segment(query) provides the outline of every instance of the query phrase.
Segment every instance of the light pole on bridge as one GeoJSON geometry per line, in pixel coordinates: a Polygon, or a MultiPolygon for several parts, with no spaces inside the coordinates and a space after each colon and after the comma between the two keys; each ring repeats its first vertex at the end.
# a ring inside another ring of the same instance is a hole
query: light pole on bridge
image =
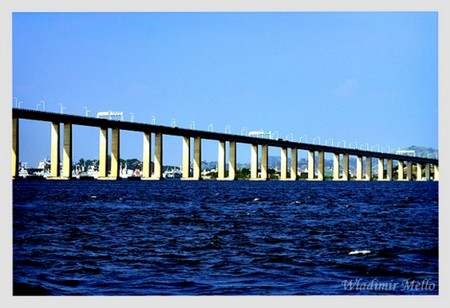
{"type": "Polygon", "coordinates": [[[62,103],[59,103],[60,109],[60,114],[63,114],[64,112],[65,107],[64,106],[62,103]]]}

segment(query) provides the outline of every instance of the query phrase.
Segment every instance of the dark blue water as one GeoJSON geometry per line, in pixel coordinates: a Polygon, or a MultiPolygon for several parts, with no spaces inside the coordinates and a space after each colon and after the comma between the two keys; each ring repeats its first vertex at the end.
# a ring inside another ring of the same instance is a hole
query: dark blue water
{"type": "Polygon", "coordinates": [[[108,295],[231,294],[438,294],[438,184],[430,182],[270,182],[150,181],[14,181],[13,188],[13,267],[14,294],[85,295],[108,295]],[[351,254],[357,250],[367,250],[371,252],[351,254]],[[382,288],[389,283],[397,287],[382,288]]]}

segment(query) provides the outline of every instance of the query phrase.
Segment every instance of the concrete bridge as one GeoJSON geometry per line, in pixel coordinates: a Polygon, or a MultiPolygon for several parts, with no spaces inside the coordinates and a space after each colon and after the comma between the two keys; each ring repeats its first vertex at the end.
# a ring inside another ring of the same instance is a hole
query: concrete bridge
{"type": "Polygon", "coordinates": [[[298,150],[307,150],[308,166],[308,180],[324,180],[325,153],[331,153],[333,157],[333,180],[350,180],[349,171],[349,156],[356,156],[356,180],[372,180],[372,159],[377,159],[377,179],[389,181],[394,180],[439,180],[438,160],[426,158],[401,155],[296,142],[278,139],[278,140],[197,130],[140,123],[104,119],[22,109],[12,108],[12,176],[17,178],[19,163],[19,119],[25,119],[50,122],[51,134],[51,160],[50,177],[58,179],[70,179],[72,175],[72,125],[99,127],[99,179],[115,180],[119,178],[120,151],[120,130],[143,132],[143,167],[141,180],[158,180],[162,178],[163,156],[163,135],[179,136],[183,138],[182,155],[182,180],[201,180],[201,153],[202,139],[218,141],[218,180],[235,180],[237,176],[236,143],[251,144],[251,180],[267,180],[269,175],[268,162],[268,147],[278,147],[281,151],[281,180],[298,180],[297,164],[298,150]],[[107,162],[109,139],[111,137],[111,159],[110,170],[107,170],[107,162]],[[60,141],[63,137],[63,167],[60,172],[60,141]],[[395,179],[393,169],[393,161],[397,161],[398,166],[395,179]],[[191,146],[193,146],[193,169],[190,168],[191,156],[191,146]],[[288,149],[291,155],[291,165],[288,171],[288,149]],[[152,135],[154,135],[154,148],[152,152],[151,145],[152,135]],[[60,127],[63,123],[63,136],[60,136],[60,127]],[[229,151],[229,159],[226,161],[226,151],[229,151]],[[152,159],[154,167],[152,173],[151,166],[152,159]],[[226,163],[228,164],[228,176],[226,172],[226,163]],[[191,138],[195,141],[191,145],[191,138]],[[257,158],[261,154],[261,161],[257,158]]]}

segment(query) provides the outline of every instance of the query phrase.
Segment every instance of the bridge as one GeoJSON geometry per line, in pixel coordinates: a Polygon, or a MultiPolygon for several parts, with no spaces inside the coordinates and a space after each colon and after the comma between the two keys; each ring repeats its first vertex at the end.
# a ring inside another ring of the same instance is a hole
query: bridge
{"type": "Polygon", "coordinates": [[[179,136],[183,138],[182,153],[182,180],[201,180],[201,171],[202,139],[218,141],[218,180],[237,180],[237,143],[251,144],[250,180],[267,180],[269,175],[268,162],[268,147],[279,147],[281,152],[280,180],[298,180],[298,150],[307,151],[307,163],[308,180],[325,180],[325,153],[331,153],[333,157],[333,180],[350,180],[349,169],[349,156],[356,156],[356,180],[372,181],[372,160],[377,159],[377,180],[382,181],[398,180],[402,181],[439,179],[439,169],[438,160],[434,159],[338,147],[256,137],[166,126],[89,117],[23,109],[12,108],[12,178],[18,177],[19,161],[19,120],[24,119],[49,122],[51,131],[50,179],[72,179],[72,126],[77,125],[95,127],[99,128],[99,162],[98,179],[114,180],[119,178],[120,160],[120,130],[140,132],[143,134],[143,161],[142,180],[158,180],[162,179],[163,159],[163,135],[179,136]],[[111,138],[111,163],[108,169],[107,165],[109,138],[111,138]],[[62,170],[60,170],[60,142],[63,138],[62,170]],[[190,154],[193,145],[193,169],[190,168],[191,159],[190,154]],[[288,171],[288,150],[292,160],[288,171]],[[393,172],[393,161],[397,161],[397,171],[393,172]],[[154,139],[154,149],[151,149],[152,135],[154,139]],[[62,137],[59,130],[62,123],[63,131],[62,137]],[[226,159],[226,151],[229,151],[228,163],[226,159]],[[226,176],[226,163],[228,167],[228,173],[226,176]],[[151,165],[152,161],[154,166],[152,171],[151,165]]]}

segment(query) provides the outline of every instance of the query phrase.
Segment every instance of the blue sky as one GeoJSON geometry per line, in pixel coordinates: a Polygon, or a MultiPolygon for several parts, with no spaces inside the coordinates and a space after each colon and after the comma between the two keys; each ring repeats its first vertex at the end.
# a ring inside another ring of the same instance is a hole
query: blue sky
{"type": "MultiPolygon", "coordinates": [[[[46,110],[59,112],[61,102],[66,113],[83,114],[85,105],[93,113],[106,110],[123,111],[128,120],[133,112],[135,121],[150,122],[154,115],[158,124],[170,125],[174,117],[178,126],[188,128],[194,120],[196,128],[206,130],[211,123],[216,131],[223,131],[228,124],[233,133],[239,133],[242,127],[278,131],[281,138],[292,133],[296,140],[301,136],[308,141],[333,138],[334,142],[341,140],[395,148],[413,145],[438,147],[437,58],[437,13],[368,13],[13,13],[13,96],[22,101],[21,108],[34,108],[42,100],[46,100],[46,110]]],[[[50,124],[21,121],[21,160],[33,165],[50,154],[50,124]]],[[[74,127],[74,157],[97,158],[99,133],[93,128],[74,127]]],[[[142,135],[123,132],[121,149],[123,158],[142,157],[142,135]]],[[[170,137],[165,140],[165,162],[178,164],[181,160],[181,138],[170,137]]],[[[204,142],[204,159],[216,160],[217,145],[213,142],[204,142]]],[[[246,161],[250,154],[243,144],[239,147],[238,161],[246,161]]]]}

